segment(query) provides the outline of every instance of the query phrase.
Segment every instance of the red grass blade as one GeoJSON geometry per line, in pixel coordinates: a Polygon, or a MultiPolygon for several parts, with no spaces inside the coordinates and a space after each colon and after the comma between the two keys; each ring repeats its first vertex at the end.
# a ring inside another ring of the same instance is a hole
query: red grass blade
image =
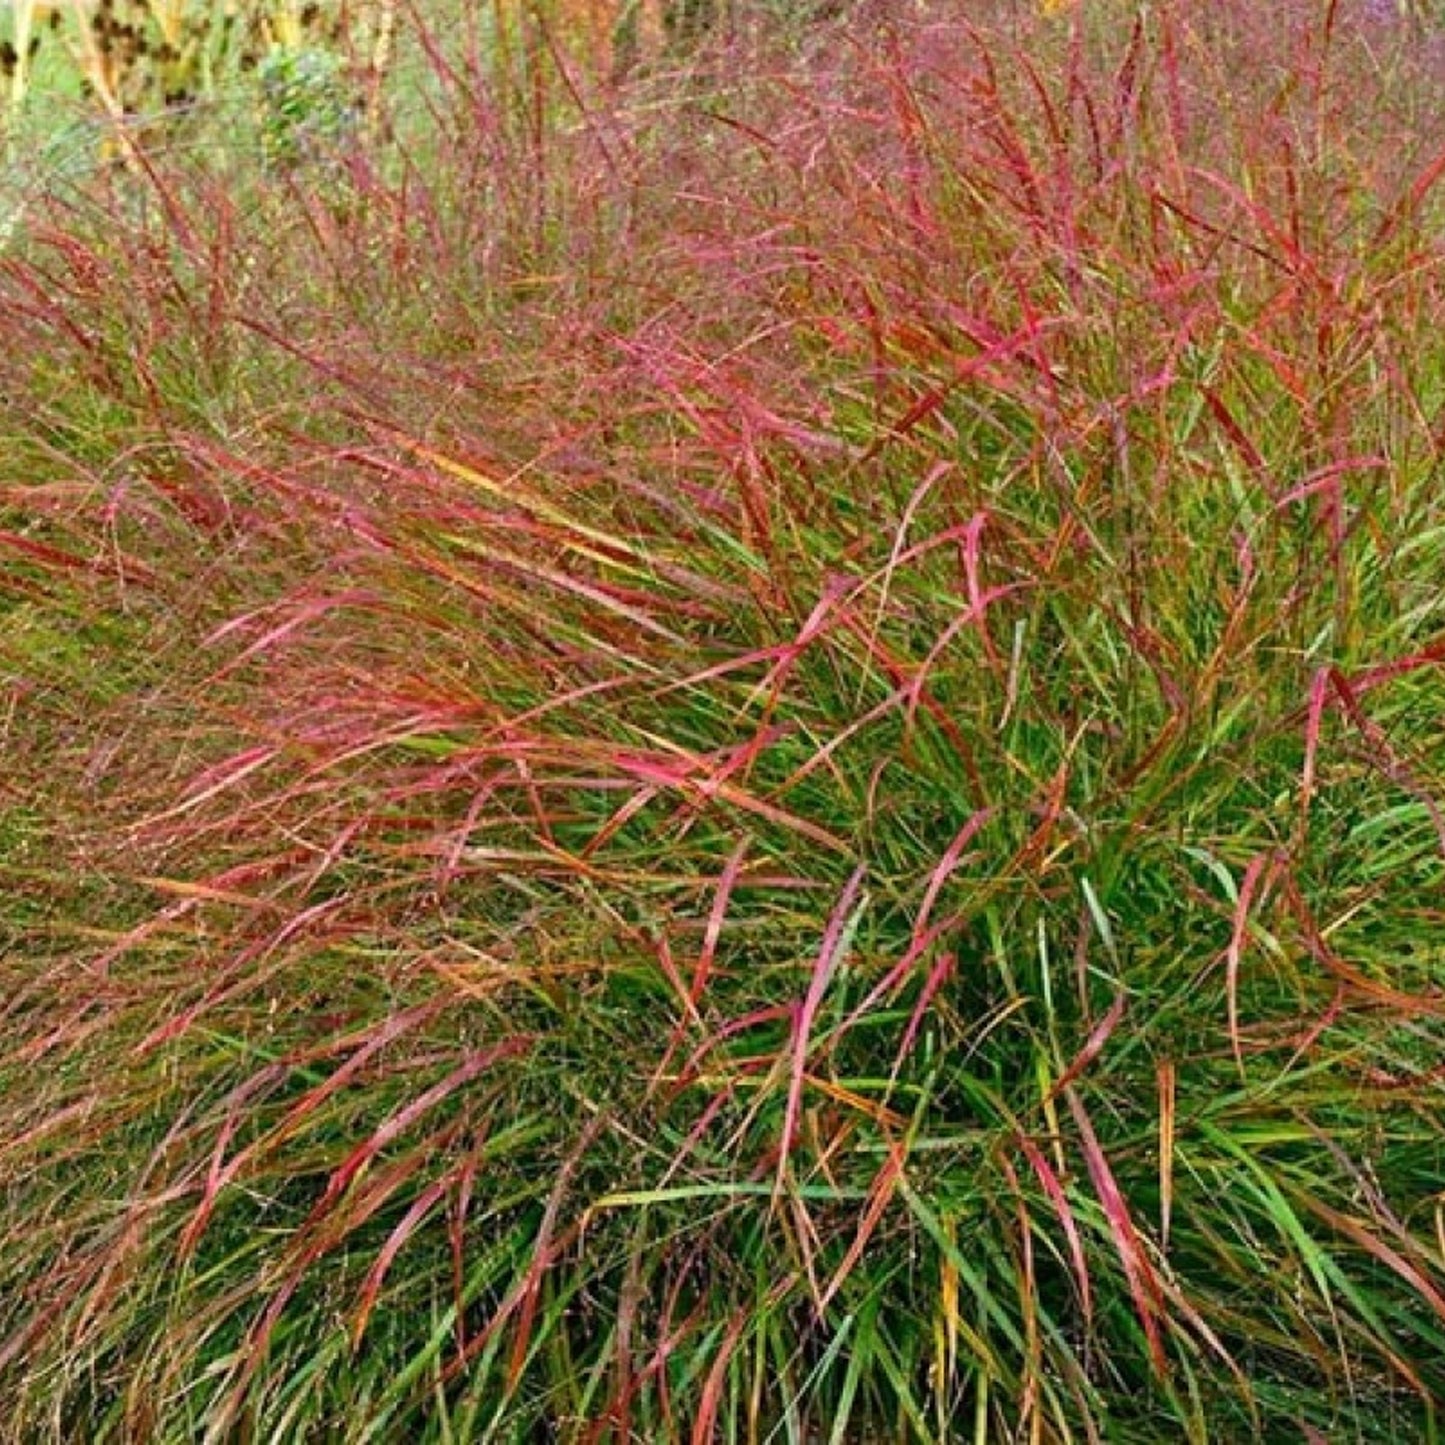
{"type": "Polygon", "coordinates": [[[1066,1097],[1080,1134],[1087,1166],[1127,1278],[1137,1314],[1148,1341],[1151,1358],[1156,1374],[1162,1377],[1169,1372],[1161,1326],[1167,1319],[1163,1312],[1160,1287],[1124,1199],[1083,1104],[1074,1090],[1068,1089],[1066,1097]]]}
{"type": "Polygon", "coordinates": [[[1017,1142],[1047,1195],[1063,1230],[1071,1258],[1074,1278],[1086,1324],[1093,1320],[1093,1297],[1085,1250],[1077,1222],[1063,1186],[1052,1166],[1031,1139],[1020,1134],[1017,1142]]]}
{"type": "Polygon", "coordinates": [[[1238,990],[1238,976],[1248,933],[1249,915],[1257,892],[1263,895],[1279,866],[1277,854],[1258,854],[1248,865],[1236,900],[1231,937],[1225,953],[1228,1031],[1237,1068],[1243,1072],[1243,1056],[1239,1025],[1238,990]]]}
{"type": "Polygon", "coordinates": [[[779,1150],[777,1186],[782,1189],[791,1150],[797,1135],[812,1024],[827,989],[846,951],[852,930],[861,919],[861,910],[855,908],[867,871],[861,864],[850,877],[828,922],[822,943],[814,963],[807,992],[801,1004],[795,1010],[789,1074],[789,1086],[779,1150]]]}

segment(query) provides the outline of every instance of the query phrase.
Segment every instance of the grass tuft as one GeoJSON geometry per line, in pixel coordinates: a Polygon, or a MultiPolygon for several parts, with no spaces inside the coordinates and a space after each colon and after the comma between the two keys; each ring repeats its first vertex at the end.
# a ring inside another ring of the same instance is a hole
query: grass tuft
{"type": "Polygon", "coordinates": [[[415,7],[396,37],[409,100],[317,167],[137,142],[131,164],[38,197],[0,262],[0,1017],[0,1408],[16,1440],[1024,1440],[1435,1439],[1445,1382],[1440,1048],[1445,1044],[1445,525],[1439,484],[1444,288],[1434,30],[1360,4],[1117,4],[863,5],[790,23],[761,5],[686,12],[625,74],[589,73],[572,30],[547,12],[452,29],[415,7]]]}

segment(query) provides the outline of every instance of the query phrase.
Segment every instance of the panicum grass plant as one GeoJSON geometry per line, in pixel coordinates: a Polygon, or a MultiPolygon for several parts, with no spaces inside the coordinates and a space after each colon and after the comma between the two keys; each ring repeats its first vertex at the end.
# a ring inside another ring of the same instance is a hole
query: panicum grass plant
{"type": "Polygon", "coordinates": [[[131,171],[40,201],[0,268],[0,1410],[15,1442],[1025,1442],[1434,1441],[1445,1387],[1445,270],[1439,54],[1365,3],[870,3],[783,25],[741,2],[689,15],[694,41],[602,85],[541,10],[504,66],[477,25],[406,21],[417,77],[406,122],[357,137],[328,177],[140,147],[146,206],[131,171]]]}

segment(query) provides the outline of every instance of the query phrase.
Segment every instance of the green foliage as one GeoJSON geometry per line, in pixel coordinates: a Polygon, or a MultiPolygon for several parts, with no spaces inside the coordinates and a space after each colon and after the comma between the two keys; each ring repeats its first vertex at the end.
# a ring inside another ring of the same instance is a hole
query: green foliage
{"type": "Polygon", "coordinates": [[[293,166],[305,160],[334,156],[340,147],[357,134],[360,116],[340,55],[315,47],[291,48],[279,47],[267,53],[257,68],[261,113],[260,128],[263,153],[270,164],[283,167],[293,166]]]}

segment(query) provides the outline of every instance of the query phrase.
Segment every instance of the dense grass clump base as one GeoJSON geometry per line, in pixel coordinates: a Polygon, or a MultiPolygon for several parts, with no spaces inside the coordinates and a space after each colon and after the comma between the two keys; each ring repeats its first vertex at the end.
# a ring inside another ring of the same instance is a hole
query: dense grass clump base
{"type": "Polygon", "coordinates": [[[742,6],[622,80],[597,75],[545,25],[514,49],[410,19],[410,109],[322,161],[261,171],[145,152],[37,206],[0,260],[0,1010],[0,1416],[15,1441],[1410,1441],[1434,1439],[1445,1376],[1445,492],[1440,485],[1445,369],[1437,56],[1418,31],[1367,5],[1001,4],[873,4],[788,29],[742,6]]]}

